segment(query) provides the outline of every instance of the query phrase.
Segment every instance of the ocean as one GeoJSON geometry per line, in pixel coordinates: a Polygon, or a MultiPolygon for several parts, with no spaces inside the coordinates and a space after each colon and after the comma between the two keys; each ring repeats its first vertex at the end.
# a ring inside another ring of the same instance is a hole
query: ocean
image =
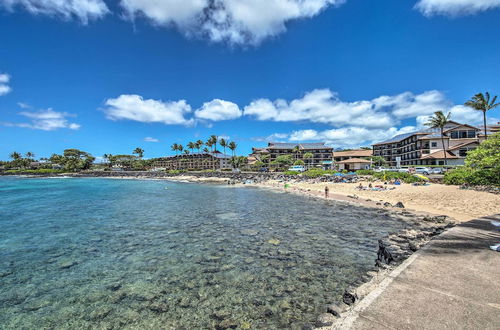
{"type": "Polygon", "coordinates": [[[307,324],[313,324],[317,316],[324,312],[327,304],[339,302],[345,289],[361,282],[364,274],[374,266],[378,239],[389,233],[401,230],[405,224],[389,215],[387,211],[254,188],[148,180],[130,180],[91,178],[36,178],[0,177],[0,329],[13,329],[300,329],[307,324]]]}

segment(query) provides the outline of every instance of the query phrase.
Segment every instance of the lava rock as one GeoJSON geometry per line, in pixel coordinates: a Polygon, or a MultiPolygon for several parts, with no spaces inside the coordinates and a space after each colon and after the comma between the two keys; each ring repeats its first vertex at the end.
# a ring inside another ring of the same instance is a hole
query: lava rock
{"type": "Polygon", "coordinates": [[[394,206],[394,207],[399,208],[405,208],[404,204],[401,202],[397,202],[394,206]]]}
{"type": "Polygon", "coordinates": [[[336,304],[332,304],[328,306],[327,307],[327,312],[335,316],[336,317],[340,317],[341,312],[341,308],[337,305],[336,304]]]}
{"type": "Polygon", "coordinates": [[[333,325],[336,319],[335,318],[332,314],[328,313],[324,313],[319,315],[315,323],[316,327],[324,327],[333,325]]]}
{"type": "Polygon", "coordinates": [[[351,289],[345,289],[343,296],[343,302],[348,305],[352,305],[358,300],[358,296],[354,289],[349,288],[351,289]]]}

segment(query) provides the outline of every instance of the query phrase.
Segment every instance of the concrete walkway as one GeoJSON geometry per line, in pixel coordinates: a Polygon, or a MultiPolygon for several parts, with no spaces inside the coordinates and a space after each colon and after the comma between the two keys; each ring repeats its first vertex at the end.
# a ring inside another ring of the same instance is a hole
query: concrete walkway
{"type": "Polygon", "coordinates": [[[491,329],[500,329],[500,252],[490,250],[488,246],[500,243],[500,232],[489,222],[493,220],[500,221],[500,215],[478,219],[458,225],[433,240],[424,248],[413,255],[388,278],[381,283],[381,287],[375,290],[357,304],[352,313],[337,327],[345,329],[491,329]]]}

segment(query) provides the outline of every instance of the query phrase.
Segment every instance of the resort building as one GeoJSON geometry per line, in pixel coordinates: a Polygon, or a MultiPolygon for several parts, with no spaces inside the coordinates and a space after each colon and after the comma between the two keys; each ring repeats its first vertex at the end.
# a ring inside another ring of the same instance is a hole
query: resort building
{"type": "Polygon", "coordinates": [[[466,156],[468,151],[476,149],[482,139],[479,128],[465,124],[450,121],[444,128],[444,147],[441,138],[440,129],[431,128],[405,134],[401,134],[385,141],[373,144],[373,155],[384,157],[388,166],[394,167],[416,165],[444,165],[445,161],[445,151],[448,165],[462,165],[466,156]]]}
{"type": "Polygon", "coordinates": [[[211,153],[202,152],[198,153],[194,153],[163,157],[155,161],[153,166],[156,168],[162,168],[168,170],[228,170],[232,168],[230,160],[231,160],[231,156],[216,152],[217,153],[211,153]]]}
{"type": "Polygon", "coordinates": [[[297,144],[291,143],[278,143],[270,142],[266,148],[252,148],[252,154],[249,155],[249,162],[263,161],[266,165],[273,161],[278,157],[284,155],[292,155],[295,159],[299,159],[305,162],[307,167],[316,167],[331,168],[333,163],[333,148],[326,146],[325,143],[301,143],[297,144]],[[309,158],[304,156],[309,153],[313,156],[309,158]]]}
{"type": "Polygon", "coordinates": [[[346,160],[354,158],[368,158],[373,156],[373,150],[371,149],[352,149],[354,150],[340,151],[334,151],[333,154],[333,158],[336,163],[346,160]]]}

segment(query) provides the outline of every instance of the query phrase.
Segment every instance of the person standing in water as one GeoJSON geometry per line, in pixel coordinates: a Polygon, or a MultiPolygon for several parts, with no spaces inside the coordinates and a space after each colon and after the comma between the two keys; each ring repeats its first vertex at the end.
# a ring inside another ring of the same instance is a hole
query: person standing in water
{"type": "Polygon", "coordinates": [[[328,186],[325,186],[325,198],[329,198],[329,190],[328,186]]]}

